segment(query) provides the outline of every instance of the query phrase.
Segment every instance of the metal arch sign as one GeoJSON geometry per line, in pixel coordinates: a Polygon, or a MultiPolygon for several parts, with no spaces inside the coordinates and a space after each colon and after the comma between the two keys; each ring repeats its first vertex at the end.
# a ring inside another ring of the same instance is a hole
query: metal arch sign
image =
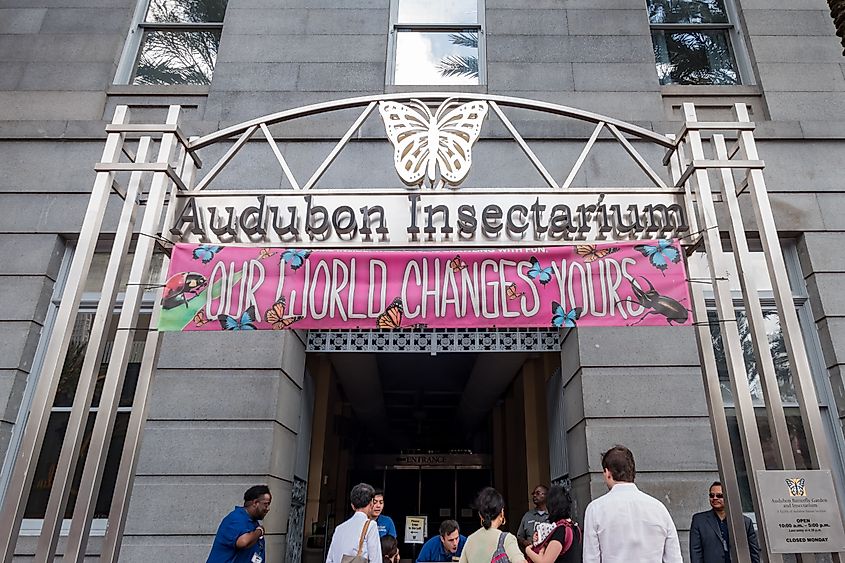
{"type": "Polygon", "coordinates": [[[181,206],[170,232],[186,243],[293,245],[304,247],[366,247],[475,246],[484,247],[541,246],[578,243],[590,240],[633,240],[660,237],[678,237],[690,232],[682,191],[628,188],[613,190],[555,190],[547,189],[505,190],[415,191],[375,190],[367,191],[343,190],[277,191],[246,195],[241,191],[212,191],[179,193],[181,206]]]}
{"type": "Polygon", "coordinates": [[[178,244],[173,250],[163,298],[159,329],[167,331],[215,330],[348,329],[496,328],[652,325],[657,326],[688,325],[690,321],[685,267],[678,240],[663,239],[602,245],[588,244],[529,249],[444,251],[372,251],[178,244]]]}

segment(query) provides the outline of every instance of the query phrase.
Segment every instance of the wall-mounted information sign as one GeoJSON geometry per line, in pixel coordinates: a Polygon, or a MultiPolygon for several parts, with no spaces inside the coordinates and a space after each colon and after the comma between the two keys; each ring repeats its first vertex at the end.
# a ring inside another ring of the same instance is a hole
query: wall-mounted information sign
{"type": "Polygon", "coordinates": [[[757,471],[759,491],[770,551],[774,553],[812,553],[845,551],[845,532],[830,470],[814,470],[764,471],[757,471]]]}

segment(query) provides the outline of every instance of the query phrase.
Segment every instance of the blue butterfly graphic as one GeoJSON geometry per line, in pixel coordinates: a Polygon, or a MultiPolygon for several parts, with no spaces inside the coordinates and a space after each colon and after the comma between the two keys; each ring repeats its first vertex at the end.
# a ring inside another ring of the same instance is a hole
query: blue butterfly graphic
{"type": "Polygon", "coordinates": [[[576,328],[576,320],[580,318],[582,310],[579,308],[574,308],[567,312],[564,309],[561,304],[555,301],[552,301],[552,326],[558,328],[576,328]]]}
{"type": "Polygon", "coordinates": [[[290,265],[292,270],[295,271],[301,267],[312,251],[308,250],[303,250],[292,249],[285,251],[282,255],[282,260],[290,265]]]}
{"type": "Polygon", "coordinates": [[[203,245],[194,249],[192,255],[194,260],[201,260],[203,264],[208,264],[214,257],[222,248],[222,246],[207,245],[203,245]]]}
{"type": "Polygon", "coordinates": [[[256,312],[254,306],[250,306],[241,316],[239,319],[223,314],[219,315],[218,319],[223,330],[228,330],[232,331],[241,330],[257,330],[253,323],[256,321],[256,312]]]}
{"type": "Polygon", "coordinates": [[[530,256],[531,267],[528,271],[528,275],[531,279],[539,281],[542,285],[546,285],[552,278],[552,266],[542,268],[536,257],[530,256]]]}
{"type": "Polygon", "coordinates": [[[668,240],[662,239],[657,241],[656,245],[643,244],[634,246],[634,249],[638,251],[650,260],[651,265],[663,272],[666,270],[670,261],[677,264],[680,260],[681,256],[679,250],[668,240]]]}

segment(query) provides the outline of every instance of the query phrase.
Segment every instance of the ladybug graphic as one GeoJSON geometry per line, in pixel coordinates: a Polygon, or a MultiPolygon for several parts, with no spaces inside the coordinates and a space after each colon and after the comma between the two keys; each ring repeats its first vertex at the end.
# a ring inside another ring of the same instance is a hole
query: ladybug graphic
{"type": "Polygon", "coordinates": [[[189,300],[195,297],[204,290],[208,282],[204,276],[198,273],[192,272],[181,272],[170,277],[166,282],[163,293],[162,305],[164,309],[171,309],[183,304],[187,307],[189,300]]]}

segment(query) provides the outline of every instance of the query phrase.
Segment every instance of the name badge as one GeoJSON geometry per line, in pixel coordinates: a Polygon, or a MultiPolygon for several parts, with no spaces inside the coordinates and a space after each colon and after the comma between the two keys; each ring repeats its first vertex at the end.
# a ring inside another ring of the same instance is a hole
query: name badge
{"type": "Polygon", "coordinates": [[[263,558],[258,553],[254,553],[251,559],[251,563],[261,563],[263,562],[263,558]]]}

